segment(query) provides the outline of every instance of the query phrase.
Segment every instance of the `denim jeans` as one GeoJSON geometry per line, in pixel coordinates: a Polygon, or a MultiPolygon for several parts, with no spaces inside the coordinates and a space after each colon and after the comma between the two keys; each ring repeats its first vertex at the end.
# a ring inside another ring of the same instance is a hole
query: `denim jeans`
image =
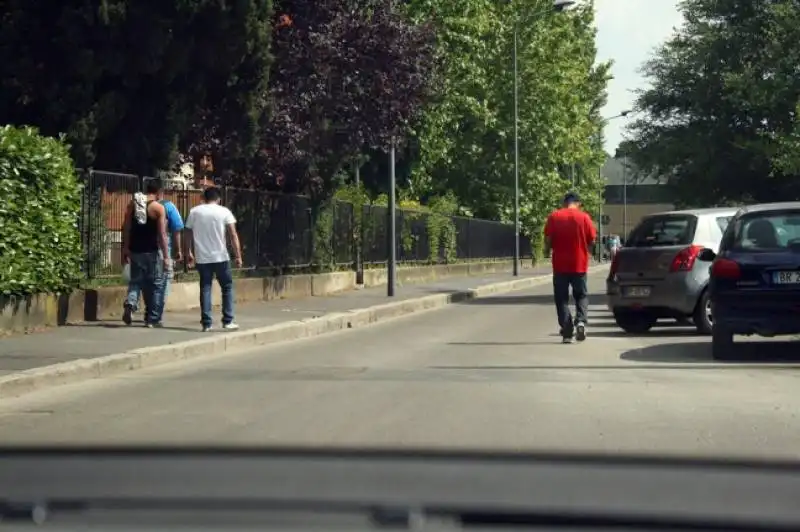
{"type": "Polygon", "coordinates": [[[203,327],[210,327],[213,321],[212,316],[212,284],[215,276],[221,288],[222,298],[222,323],[225,325],[232,323],[234,319],[233,280],[230,262],[225,262],[198,264],[196,266],[200,279],[200,291],[201,323],[203,327]]]}
{"type": "Polygon", "coordinates": [[[141,292],[145,304],[144,321],[148,324],[155,324],[160,322],[163,305],[164,274],[163,263],[159,252],[150,253],[135,253],[130,256],[130,270],[129,297],[130,295],[130,285],[138,287],[141,292]]]}
{"type": "Polygon", "coordinates": [[[570,336],[574,330],[574,325],[579,322],[587,324],[588,315],[588,295],[587,278],[586,274],[567,274],[553,273],[554,300],[558,318],[558,322],[562,336],[570,336]],[[569,302],[569,295],[570,286],[572,289],[572,295],[576,305],[576,315],[574,323],[571,313],[569,302]]]}
{"type": "MultiPolygon", "coordinates": [[[[133,313],[137,312],[142,291],[140,286],[132,282],[129,282],[128,287],[128,293],[126,298],[125,305],[130,307],[133,313]]],[[[159,318],[162,317],[166,300],[169,294],[171,284],[173,276],[169,272],[165,272],[165,275],[162,276],[162,284],[160,305],[159,312],[159,318]]]]}

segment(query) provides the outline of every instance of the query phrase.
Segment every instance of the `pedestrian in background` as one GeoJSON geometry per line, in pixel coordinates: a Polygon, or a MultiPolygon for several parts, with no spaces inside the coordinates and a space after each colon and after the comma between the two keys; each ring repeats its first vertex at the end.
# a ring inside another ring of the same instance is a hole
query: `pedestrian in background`
{"type": "Polygon", "coordinates": [[[130,265],[130,283],[141,288],[145,306],[145,315],[144,319],[146,327],[156,327],[161,325],[159,303],[162,297],[163,275],[172,267],[168,247],[166,216],[165,208],[157,201],[161,191],[161,182],[155,181],[148,183],[145,194],[137,193],[127,207],[123,229],[123,262],[130,265]]]}
{"type": "MultiPolygon", "coordinates": [[[[171,283],[174,276],[174,263],[183,261],[181,232],[184,227],[183,219],[174,203],[163,198],[163,186],[159,182],[158,187],[159,192],[157,196],[159,203],[164,206],[166,216],[169,257],[175,259],[169,264],[173,265],[160,279],[161,287],[159,291],[160,299],[157,303],[157,323],[163,323],[163,314],[171,283]]],[[[123,311],[123,322],[129,326],[132,322],[132,315],[137,312],[142,288],[131,280],[128,285],[128,292],[123,311]]]]}
{"type": "Polygon", "coordinates": [[[234,301],[232,272],[227,243],[229,237],[235,254],[234,261],[239,269],[242,265],[242,256],[240,243],[236,227],[236,219],[230,210],[220,204],[221,194],[218,187],[209,187],[203,193],[204,203],[192,209],[187,218],[185,228],[191,231],[192,237],[188,257],[189,265],[195,264],[200,278],[201,324],[204,332],[212,330],[212,284],[215,276],[220,286],[222,294],[222,329],[235,330],[239,328],[234,319],[234,301]]]}
{"type": "Polygon", "coordinates": [[[587,275],[591,250],[597,237],[595,226],[590,216],[581,210],[579,198],[576,193],[568,193],[564,199],[562,208],[555,211],[548,217],[544,230],[546,246],[551,250],[552,258],[554,298],[560,331],[564,343],[571,343],[574,337],[579,341],[585,340],[588,321],[588,298],[587,275]],[[574,323],[569,304],[570,286],[576,306],[576,314],[574,323]]]}

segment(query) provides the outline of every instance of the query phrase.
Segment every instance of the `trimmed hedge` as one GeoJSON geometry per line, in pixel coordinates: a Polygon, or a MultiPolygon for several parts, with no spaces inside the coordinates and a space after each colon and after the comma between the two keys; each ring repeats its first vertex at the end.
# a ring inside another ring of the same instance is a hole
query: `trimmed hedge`
{"type": "Polygon", "coordinates": [[[35,128],[4,126],[0,128],[0,296],[22,296],[39,293],[55,293],[71,289],[79,283],[82,251],[79,231],[77,225],[80,208],[80,189],[75,170],[64,140],[41,136],[35,128]]]}

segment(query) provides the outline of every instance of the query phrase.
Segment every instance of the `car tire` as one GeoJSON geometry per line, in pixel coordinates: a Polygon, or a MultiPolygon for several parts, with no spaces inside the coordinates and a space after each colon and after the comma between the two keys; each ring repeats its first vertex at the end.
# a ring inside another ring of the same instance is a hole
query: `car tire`
{"type": "Polygon", "coordinates": [[[732,332],[716,327],[712,329],[712,358],[719,361],[735,360],[734,347],[734,336],[732,332]]]}
{"type": "Polygon", "coordinates": [[[692,320],[696,328],[700,334],[707,335],[712,333],[713,325],[713,317],[711,314],[709,306],[710,304],[710,295],[708,290],[704,290],[699,299],[694,311],[692,320]]]}
{"type": "Polygon", "coordinates": [[[634,312],[614,309],[613,313],[615,321],[620,328],[627,333],[634,334],[640,334],[648,332],[657,322],[657,318],[642,312],[634,312]]]}

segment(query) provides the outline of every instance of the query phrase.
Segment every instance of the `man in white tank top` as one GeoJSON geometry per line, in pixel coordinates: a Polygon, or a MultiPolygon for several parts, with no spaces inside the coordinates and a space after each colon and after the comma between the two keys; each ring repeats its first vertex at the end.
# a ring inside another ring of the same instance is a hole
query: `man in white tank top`
{"type": "Polygon", "coordinates": [[[220,286],[222,294],[222,328],[228,330],[235,330],[239,328],[234,319],[233,281],[227,242],[229,235],[234,252],[234,261],[237,268],[242,268],[242,256],[240,243],[236,227],[236,219],[230,210],[220,204],[221,194],[219,188],[211,187],[204,191],[204,203],[191,209],[184,227],[190,231],[192,237],[188,257],[189,265],[195,264],[200,278],[201,323],[204,332],[212,330],[212,284],[215,276],[220,286]]]}

